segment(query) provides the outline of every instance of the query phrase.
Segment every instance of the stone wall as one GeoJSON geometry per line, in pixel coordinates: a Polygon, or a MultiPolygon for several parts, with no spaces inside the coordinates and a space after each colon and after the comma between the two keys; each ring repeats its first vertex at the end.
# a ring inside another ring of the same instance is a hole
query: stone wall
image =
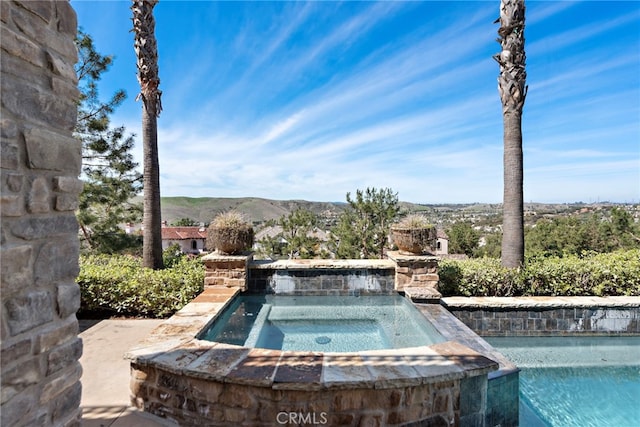
{"type": "Polygon", "coordinates": [[[451,297],[443,299],[443,303],[449,311],[479,335],[486,336],[531,335],[535,336],[548,335],[587,334],[629,334],[636,335],[640,333],[640,297],[538,297],[504,298],[478,297],[473,298],[451,297]]]}
{"type": "Polygon", "coordinates": [[[74,68],[77,56],[74,40],[77,29],[76,15],[67,1],[1,1],[1,107],[0,111],[1,165],[1,332],[1,426],[44,425],[70,426],[80,424],[81,368],[78,360],[82,351],[75,314],[80,304],[80,292],[75,280],[78,273],[78,251],[77,222],[74,215],[82,185],[78,177],[81,166],[81,144],[71,136],[76,120],[77,83],[74,68]]]}
{"type": "Polygon", "coordinates": [[[287,295],[312,295],[316,296],[333,295],[351,295],[394,294],[394,277],[395,273],[393,269],[316,269],[286,270],[258,268],[251,268],[249,276],[249,292],[287,295]]]}
{"type": "Polygon", "coordinates": [[[401,291],[407,288],[430,288],[437,291],[439,278],[438,271],[438,258],[433,256],[413,255],[405,255],[397,251],[391,251],[387,253],[388,258],[397,264],[395,281],[397,290],[401,291]]]}
{"type": "Polygon", "coordinates": [[[247,285],[248,267],[252,259],[252,254],[246,255],[221,255],[217,253],[212,253],[203,257],[202,260],[205,266],[205,270],[204,287],[212,286],[221,287],[237,287],[244,291],[247,285]]]}
{"type": "Polygon", "coordinates": [[[214,252],[202,258],[205,268],[205,286],[239,287],[254,293],[268,293],[298,295],[345,295],[394,294],[400,291],[407,293],[414,301],[437,301],[441,296],[437,289],[438,283],[438,258],[433,256],[405,255],[395,252],[390,252],[385,260],[283,260],[275,261],[265,260],[253,261],[252,254],[230,256],[214,252]]]}
{"type": "MultiPolygon", "coordinates": [[[[466,396],[464,409],[461,413],[461,380],[457,380],[395,388],[385,388],[313,390],[312,385],[294,392],[266,387],[258,387],[189,377],[153,367],[132,364],[131,388],[139,408],[182,425],[239,426],[274,425],[380,426],[421,425],[445,426],[461,424],[461,417],[465,420],[461,425],[476,425],[473,420],[482,419],[485,401],[482,395],[472,395],[466,396]]],[[[477,379],[486,388],[486,376],[477,379]]],[[[473,382],[475,378],[462,381],[473,382]]]]}
{"type": "Polygon", "coordinates": [[[316,425],[376,426],[385,425],[480,426],[487,415],[489,377],[499,366],[496,361],[464,345],[451,341],[426,346],[345,353],[300,352],[245,347],[195,338],[230,304],[240,291],[236,288],[210,286],[183,308],[152,331],[149,336],[126,353],[124,357],[131,361],[131,380],[132,404],[145,411],[174,421],[181,425],[238,426],[315,425],[311,420],[315,417],[316,425]],[[287,421],[289,416],[297,417],[297,421],[287,421]]]}

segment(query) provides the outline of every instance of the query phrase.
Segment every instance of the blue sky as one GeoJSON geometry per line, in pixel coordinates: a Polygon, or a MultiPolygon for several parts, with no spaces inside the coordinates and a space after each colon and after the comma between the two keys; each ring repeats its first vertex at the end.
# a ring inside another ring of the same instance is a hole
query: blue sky
{"type": "MultiPolygon", "coordinates": [[[[392,188],[404,202],[429,203],[502,202],[502,113],[497,88],[498,65],[491,57],[500,50],[497,39],[499,1],[271,2],[161,0],[155,8],[163,109],[158,125],[162,196],[253,197],[344,202],[346,193],[367,187],[392,188]]],[[[524,188],[525,201],[550,202],[640,201],[640,1],[528,1],[525,32],[529,91],[523,114],[524,188]]],[[[99,53],[115,55],[115,63],[99,87],[104,98],[122,87],[129,97],[111,118],[114,125],[124,125],[140,139],[141,104],[134,101],[138,91],[129,2],[72,0],[81,28],[93,36],[99,53]]],[[[134,154],[140,162],[142,150],[139,143],[134,154]]]]}

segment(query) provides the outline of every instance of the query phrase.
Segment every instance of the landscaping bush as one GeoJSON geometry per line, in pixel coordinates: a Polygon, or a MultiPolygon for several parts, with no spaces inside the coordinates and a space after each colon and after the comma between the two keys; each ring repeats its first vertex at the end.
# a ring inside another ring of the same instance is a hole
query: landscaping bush
{"type": "Polygon", "coordinates": [[[199,259],[181,258],[170,268],[162,270],[153,270],[142,267],[140,259],[125,255],[91,255],[80,257],[80,273],[77,280],[81,290],[81,301],[80,316],[105,316],[168,317],[188,303],[203,290],[204,274],[204,267],[199,259]]]}
{"type": "Polygon", "coordinates": [[[602,254],[586,253],[581,256],[534,258],[527,260],[525,267],[520,269],[508,269],[501,267],[499,259],[489,258],[462,260],[441,260],[439,268],[441,293],[445,296],[611,296],[619,295],[640,296],[640,250],[635,249],[602,254]]]}

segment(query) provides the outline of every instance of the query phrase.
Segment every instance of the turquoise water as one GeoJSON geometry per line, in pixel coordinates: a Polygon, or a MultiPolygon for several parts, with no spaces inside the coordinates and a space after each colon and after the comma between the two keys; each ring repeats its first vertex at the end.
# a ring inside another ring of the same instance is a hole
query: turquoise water
{"type": "Polygon", "coordinates": [[[640,337],[494,337],[485,339],[522,369],[520,373],[520,425],[524,427],[550,426],[567,427],[573,426],[580,427],[635,427],[640,426],[640,337]]]}
{"type": "Polygon", "coordinates": [[[373,350],[393,348],[392,344],[386,335],[384,330],[375,320],[346,319],[342,321],[318,319],[312,321],[300,320],[267,321],[263,325],[255,343],[245,343],[245,346],[286,350],[300,350],[326,352],[349,351],[357,351],[362,349],[373,350]]]}
{"type": "Polygon", "coordinates": [[[205,331],[198,338],[249,347],[298,351],[345,352],[413,347],[434,344],[445,340],[411,303],[399,295],[387,296],[295,296],[263,295],[263,296],[239,296],[226,311],[205,331]]]}

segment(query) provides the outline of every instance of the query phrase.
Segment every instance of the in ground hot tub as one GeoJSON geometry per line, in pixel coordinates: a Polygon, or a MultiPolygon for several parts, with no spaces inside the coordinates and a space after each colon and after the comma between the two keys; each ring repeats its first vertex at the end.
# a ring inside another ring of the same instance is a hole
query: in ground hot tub
{"type": "Polygon", "coordinates": [[[328,352],[353,352],[371,350],[396,349],[430,345],[447,341],[407,298],[397,295],[357,296],[319,296],[255,295],[239,296],[221,314],[212,325],[199,335],[200,339],[243,346],[278,350],[328,352]]]}
{"type": "Polygon", "coordinates": [[[132,403],[139,408],[182,425],[226,426],[231,425],[281,425],[298,420],[313,420],[331,426],[385,425],[392,426],[419,423],[426,425],[478,425],[486,416],[488,373],[498,369],[498,363],[455,341],[445,341],[431,344],[417,343],[410,347],[339,352],[298,351],[257,348],[200,339],[216,318],[228,306],[235,304],[239,289],[210,287],[172,317],[159,326],[144,342],[129,351],[126,356],[131,362],[132,403]]]}

